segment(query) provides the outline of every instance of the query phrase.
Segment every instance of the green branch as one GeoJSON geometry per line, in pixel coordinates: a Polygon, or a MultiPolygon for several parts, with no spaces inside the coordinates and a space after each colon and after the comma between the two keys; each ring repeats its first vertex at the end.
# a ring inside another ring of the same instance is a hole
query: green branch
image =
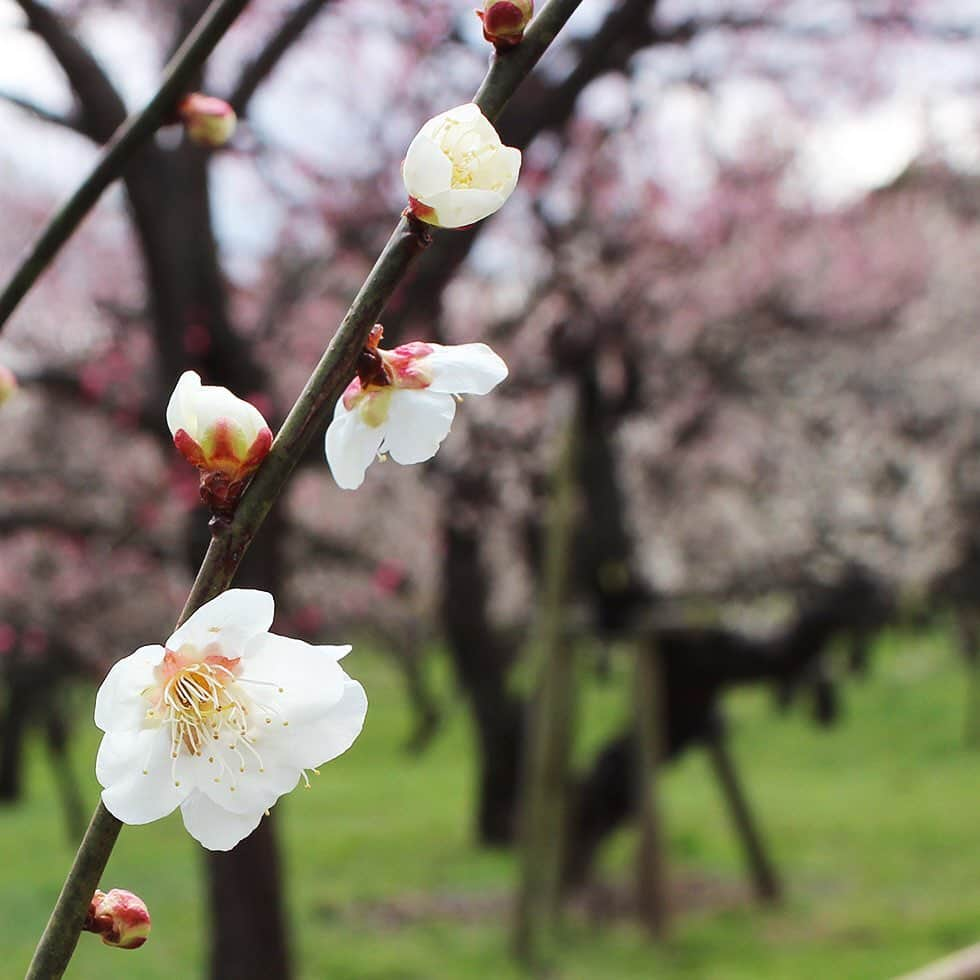
{"type": "Polygon", "coordinates": [[[168,119],[193,78],[219,41],[250,0],[215,0],[165,68],[161,87],[142,111],[126,120],[109,141],[92,171],[71,197],[54,216],[33,245],[0,295],[0,329],[111,183],[120,177],[139,148],[168,119]]]}
{"type": "MultiPolygon", "coordinates": [[[[215,524],[212,541],[178,622],[183,623],[195,610],[229,586],[250,543],[312,437],[324,427],[335,402],[354,373],[355,362],[384,306],[428,241],[428,230],[403,216],[396,227],[279,432],[269,454],[246,491],[230,524],[215,524]]],[[[90,899],[96,889],[120,829],[120,823],[100,804],[94,815],[28,972],[27,980],[54,980],[61,977],[75,947],[90,899]]],[[[495,57],[476,98],[489,118],[495,118],[582,0],[550,0],[516,49],[495,57]]]]}

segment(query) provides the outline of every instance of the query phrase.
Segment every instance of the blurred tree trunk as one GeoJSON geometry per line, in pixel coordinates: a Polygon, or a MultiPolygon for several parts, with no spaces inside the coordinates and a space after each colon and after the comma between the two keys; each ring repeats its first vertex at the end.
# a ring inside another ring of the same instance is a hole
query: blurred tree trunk
{"type": "Polygon", "coordinates": [[[665,939],[668,927],[668,900],[667,863],[662,814],[659,804],[659,778],[665,759],[663,734],[665,730],[664,710],[666,706],[662,688],[661,668],[655,639],[638,643],[634,656],[634,734],[636,749],[634,779],[635,807],[639,833],[636,861],[636,899],[638,916],[648,932],[656,939],[665,939]]]}
{"type": "Polygon", "coordinates": [[[33,695],[36,689],[32,672],[24,670],[18,663],[16,652],[7,666],[5,679],[6,699],[2,728],[2,742],[0,746],[0,803],[11,803],[19,800],[21,791],[23,753],[28,721],[32,706],[33,695]]]}
{"type": "Polygon", "coordinates": [[[553,930],[560,912],[562,849],[564,843],[575,698],[574,649],[567,623],[567,607],[573,551],[572,545],[579,492],[576,462],[580,439],[580,414],[577,404],[572,409],[553,476],[548,512],[541,598],[537,613],[535,646],[539,662],[537,688],[526,726],[527,747],[521,784],[521,872],[516,904],[514,947],[516,955],[531,968],[546,964],[553,941],[553,930]]]}
{"type": "Polygon", "coordinates": [[[479,779],[477,825],[479,839],[485,844],[505,844],[513,839],[521,757],[523,711],[520,701],[508,691],[506,681],[509,654],[490,624],[487,609],[489,588],[479,549],[480,527],[459,515],[466,507],[444,508],[443,618],[450,650],[459,681],[473,709],[479,757],[479,779]]]}

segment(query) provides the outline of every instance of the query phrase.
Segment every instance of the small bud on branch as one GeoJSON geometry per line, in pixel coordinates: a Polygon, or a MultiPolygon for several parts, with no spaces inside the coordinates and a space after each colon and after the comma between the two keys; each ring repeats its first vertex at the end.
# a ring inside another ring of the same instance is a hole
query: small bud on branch
{"type": "Polygon", "coordinates": [[[234,134],[237,123],[237,117],[231,106],[222,99],[198,93],[192,93],[183,99],[178,108],[178,114],[190,139],[200,145],[213,148],[217,148],[226,144],[234,134]]]}
{"type": "Polygon", "coordinates": [[[0,364],[0,405],[2,405],[14,395],[18,387],[17,379],[13,372],[3,364],[0,364]]]}
{"type": "Polygon", "coordinates": [[[177,448],[186,459],[201,471],[201,497],[216,516],[230,517],[248,480],[268,453],[274,437],[261,413],[250,403],[239,398],[225,387],[204,385],[196,372],[188,371],[178,381],[167,408],[167,422],[177,448]]]}
{"type": "Polygon", "coordinates": [[[121,889],[112,889],[107,893],[97,890],[93,897],[82,930],[99,934],[106,945],[124,949],[135,949],[144,944],[150,933],[151,924],[149,912],[143,900],[131,892],[121,889]]]}
{"type": "Polygon", "coordinates": [[[533,16],[533,0],[485,0],[483,9],[475,11],[483,24],[483,31],[485,39],[493,44],[499,51],[514,47],[522,40],[524,31],[533,16]]]}

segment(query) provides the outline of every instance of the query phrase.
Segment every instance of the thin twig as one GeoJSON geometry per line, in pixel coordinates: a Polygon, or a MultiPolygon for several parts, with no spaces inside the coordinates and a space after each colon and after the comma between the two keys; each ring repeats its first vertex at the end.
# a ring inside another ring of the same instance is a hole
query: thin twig
{"type": "MultiPolygon", "coordinates": [[[[178,622],[183,623],[195,610],[228,587],[250,543],[313,435],[323,426],[339,394],[352,376],[355,362],[385,304],[424,247],[423,232],[404,216],[396,227],[279,432],[269,454],[244,495],[231,523],[216,526],[212,541],[178,622]]],[[[99,803],[28,972],[27,980],[56,980],[62,976],[76,944],[90,898],[95,891],[122,825],[99,803]]],[[[475,100],[490,118],[495,118],[582,0],[550,0],[516,49],[495,58],[475,100]]]]}
{"type": "Polygon", "coordinates": [[[0,330],[20,302],[74,232],[108,186],[121,176],[130,160],[142,144],[165,122],[188,83],[250,0],[216,0],[164,69],[164,80],[157,92],[141,112],[129,118],[114,134],[90,174],[51,220],[0,295],[0,330]]]}
{"type": "Polygon", "coordinates": [[[253,59],[246,63],[228,100],[239,116],[245,116],[253,96],[262,83],[275,69],[284,55],[314,21],[331,0],[303,0],[287,13],[279,27],[253,59]]]}
{"type": "Polygon", "coordinates": [[[0,101],[11,105],[41,121],[69,129],[75,132],[84,134],[84,130],[79,120],[73,116],[48,109],[32,100],[7,91],[0,91],[0,101]]]}

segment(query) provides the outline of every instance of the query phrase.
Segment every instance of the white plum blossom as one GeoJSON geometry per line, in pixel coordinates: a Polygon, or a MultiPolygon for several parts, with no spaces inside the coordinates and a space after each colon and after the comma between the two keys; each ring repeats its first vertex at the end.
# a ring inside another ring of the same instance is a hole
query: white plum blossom
{"type": "Polygon", "coordinates": [[[416,217],[430,224],[448,228],[457,228],[472,224],[496,212],[505,202],[516,186],[521,163],[521,150],[503,145],[495,129],[476,104],[470,103],[446,111],[427,121],[409,146],[402,170],[404,183],[410,199],[410,209],[416,217]]]}
{"type": "Polygon", "coordinates": [[[448,434],[455,414],[457,396],[465,394],[486,394],[507,377],[508,370],[502,359],[482,342],[451,346],[414,342],[387,351],[377,348],[383,331],[377,324],[358,365],[358,374],[339,399],[325,439],[326,456],[337,484],[344,489],[356,489],[363,481],[367,467],[377,456],[387,454],[399,464],[415,464],[432,458],[448,434]]]}
{"type": "Polygon", "coordinates": [[[241,480],[255,469],[267,453],[272,442],[272,432],[259,410],[224,387],[203,385],[197,372],[187,371],[180,378],[170,398],[166,413],[167,422],[177,448],[187,460],[203,471],[221,473],[231,481],[241,480]]]}
{"type": "Polygon", "coordinates": [[[209,850],[228,850],[251,833],[275,801],[303,780],[310,785],[306,772],[343,753],[360,733],[367,709],[366,693],[337,663],[351,647],[316,646],[268,632],[274,617],[273,596],[260,590],[230,589],[201,607],[162,645],[143,647],[114,665],[98,691],[94,722],[104,733],[95,768],[105,807],[124,824],[143,824],[162,818],[179,806],[186,830],[209,850]]]}

